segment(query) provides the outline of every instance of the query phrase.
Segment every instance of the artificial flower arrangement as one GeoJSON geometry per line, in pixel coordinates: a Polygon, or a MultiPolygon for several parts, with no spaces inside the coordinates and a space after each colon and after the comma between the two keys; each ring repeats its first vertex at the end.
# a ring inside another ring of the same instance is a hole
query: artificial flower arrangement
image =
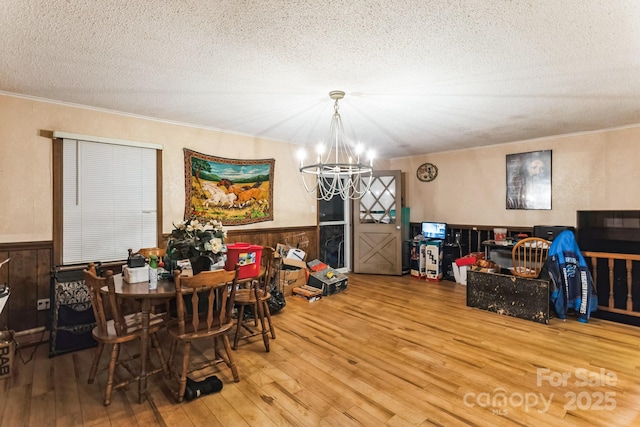
{"type": "Polygon", "coordinates": [[[177,261],[189,259],[193,265],[201,257],[209,258],[214,265],[218,264],[224,261],[224,256],[226,249],[224,242],[227,235],[227,231],[221,222],[214,220],[203,222],[193,217],[184,221],[174,225],[168,244],[165,259],[165,264],[172,267],[176,265],[177,261]]]}

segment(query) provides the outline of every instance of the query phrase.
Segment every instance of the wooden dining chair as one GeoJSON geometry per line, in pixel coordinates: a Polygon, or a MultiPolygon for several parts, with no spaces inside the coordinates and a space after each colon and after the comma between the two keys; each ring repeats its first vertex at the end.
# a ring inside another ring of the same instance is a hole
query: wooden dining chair
{"type": "Polygon", "coordinates": [[[268,302],[271,297],[269,290],[274,271],[275,250],[270,247],[263,247],[261,256],[262,262],[261,270],[262,275],[254,280],[251,280],[247,286],[238,290],[236,295],[235,304],[237,308],[237,320],[236,329],[234,337],[233,349],[236,350],[240,339],[248,338],[254,336],[261,335],[263,339],[266,352],[270,352],[269,339],[269,333],[272,339],[276,338],[275,330],[272,323],[268,302]],[[252,316],[245,320],[245,310],[248,306],[252,307],[252,316]]]}
{"type": "Polygon", "coordinates": [[[544,264],[548,257],[548,253],[551,242],[538,237],[530,237],[521,240],[516,243],[512,250],[512,260],[513,266],[510,270],[513,275],[521,277],[532,278],[537,278],[544,264]]]}
{"type": "Polygon", "coordinates": [[[235,382],[240,381],[236,365],[233,359],[229,340],[227,335],[234,323],[232,316],[233,306],[236,293],[239,266],[234,271],[221,270],[211,271],[205,271],[190,277],[182,277],[179,271],[174,271],[174,279],[176,291],[176,306],[177,318],[168,325],[168,332],[172,339],[171,349],[169,359],[169,366],[178,381],[178,390],[175,394],[177,402],[183,401],[187,380],[187,374],[224,362],[231,371],[235,382]],[[214,358],[198,364],[190,363],[192,341],[213,338],[213,344],[214,358]],[[183,354],[181,366],[178,373],[173,368],[175,355],[178,344],[183,346],[183,354]],[[198,307],[201,298],[207,298],[207,310],[199,313],[198,307]],[[191,301],[189,305],[183,298],[183,294],[191,301]]]}
{"type": "MultiPolygon", "coordinates": [[[[112,390],[123,387],[139,379],[139,375],[129,363],[134,359],[139,358],[139,352],[128,358],[120,358],[121,346],[131,342],[138,342],[142,332],[142,323],[140,313],[135,313],[127,315],[122,314],[120,304],[116,296],[112,270],[104,272],[104,277],[98,277],[95,265],[89,264],[88,268],[83,271],[85,283],[88,289],[96,321],[96,325],[92,332],[93,337],[98,343],[89,375],[88,383],[92,384],[99,370],[108,370],[108,376],[104,396],[104,406],[110,405],[112,390]],[[108,365],[100,367],[100,361],[105,345],[111,345],[111,352],[108,365]],[[114,383],[117,366],[121,366],[128,371],[129,376],[114,383]],[[110,316],[108,315],[106,307],[109,307],[110,316]],[[108,288],[106,292],[102,291],[104,287],[108,288]]],[[[148,373],[154,373],[164,369],[166,376],[169,372],[156,333],[165,325],[161,317],[151,315],[149,330],[151,341],[156,350],[160,364],[160,367],[148,373]]]]}
{"type": "MultiPolygon", "coordinates": [[[[146,258],[150,258],[150,255],[155,255],[159,257],[160,259],[165,256],[166,252],[166,248],[151,247],[149,248],[141,248],[136,252],[134,253],[142,255],[146,258]]],[[[131,249],[129,249],[129,250],[129,255],[133,254],[131,249]]]]}

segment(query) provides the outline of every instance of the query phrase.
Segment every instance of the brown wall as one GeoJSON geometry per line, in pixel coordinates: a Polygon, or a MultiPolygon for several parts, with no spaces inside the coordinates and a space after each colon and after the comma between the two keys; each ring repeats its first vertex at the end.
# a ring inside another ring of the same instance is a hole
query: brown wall
{"type": "MultiPolygon", "coordinates": [[[[8,284],[11,290],[10,297],[0,317],[0,330],[4,327],[17,331],[22,331],[43,326],[47,327],[50,310],[42,311],[37,311],[37,300],[46,298],[50,298],[50,288],[51,284],[50,273],[53,269],[52,258],[52,241],[5,244],[0,244],[0,263],[10,257],[12,259],[0,269],[0,284],[8,284]]],[[[316,225],[303,227],[244,230],[230,231],[226,243],[243,242],[275,247],[277,243],[284,243],[288,237],[304,232],[310,242],[308,248],[304,248],[308,255],[308,259],[317,259],[318,233],[316,225]]]]}
{"type": "Polygon", "coordinates": [[[50,298],[50,277],[52,254],[52,242],[29,242],[31,243],[7,244],[0,245],[0,262],[8,258],[12,259],[0,269],[0,283],[9,285],[11,292],[8,302],[0,316],[1,326],[18,331],[30,329],[46,325],[49,311],[37,311],[37,299],[50,298]]]}

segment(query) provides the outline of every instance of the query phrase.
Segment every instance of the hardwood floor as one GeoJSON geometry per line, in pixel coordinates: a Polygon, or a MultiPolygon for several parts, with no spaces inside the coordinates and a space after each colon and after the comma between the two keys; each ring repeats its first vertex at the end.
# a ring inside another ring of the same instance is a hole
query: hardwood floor
{"type": "Polygon", "coordinates": [[[101,395],[106,374],[98,375],[99,384],[86,384],[93,348],[48,359],[46,344],[38,347],[34,360],[26,364],[17,359],[12,379],[5,380],[0,396],[1,426],[271,426],[358,426],[433,426],[565,426],[640,426],[640,328],[594,319],[583,325],[574,318],[563,321],[553,318],[548,326],[466,307],[464,286],[448,282],[430,283],[407,277],[350,275],[347,291],[312,303],[289,299],[285,309],[273,316],[278,338],[271,341],[271,353],[266,353],[260,336],[242,343],[234,353],[242,381],[234,384],[229,370],[221,365],[201,375],[215,374],[225,382],[222,392],[174,405],[167,382],[160,374],[149,379],[150,397],[142,404],[137,403],[137,387],[114,391],[111,406],[103,407],[101,395]]]}

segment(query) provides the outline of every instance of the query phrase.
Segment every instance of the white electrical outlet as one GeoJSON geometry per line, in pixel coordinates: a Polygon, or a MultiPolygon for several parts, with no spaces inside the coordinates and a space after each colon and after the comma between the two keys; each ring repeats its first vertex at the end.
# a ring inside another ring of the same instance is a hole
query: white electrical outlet
{"type": "Polygon", "coordinates": [[[40,311],[45,310],[49,310],[50,308],[50,299],[48,298],[44,299],[41,299],[37,300],[37,310],[40,311]]]}

